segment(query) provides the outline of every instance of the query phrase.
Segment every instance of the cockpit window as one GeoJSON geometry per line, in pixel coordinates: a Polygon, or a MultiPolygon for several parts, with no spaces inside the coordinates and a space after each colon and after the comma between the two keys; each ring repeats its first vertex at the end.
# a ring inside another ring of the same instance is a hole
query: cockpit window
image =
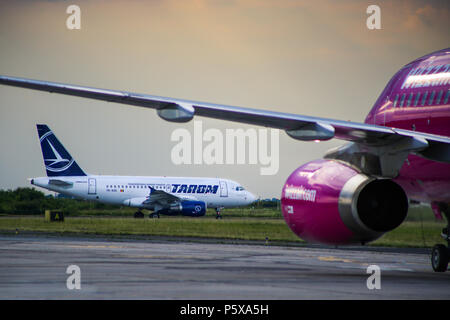
{"type": "Polygon", "coordinates": [[[241,186],[237,186],[236,189],[236,191],[241,191],[246,190],[241,186]]]}

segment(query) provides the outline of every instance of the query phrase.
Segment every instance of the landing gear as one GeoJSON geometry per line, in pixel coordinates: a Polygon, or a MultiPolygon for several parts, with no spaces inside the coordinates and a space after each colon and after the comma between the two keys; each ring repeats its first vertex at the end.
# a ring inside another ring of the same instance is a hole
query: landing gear
{"type": "Polygon", "coordinates": [[[441,244],[438,244],[434,246],[432,250],[431,261],[433,269],[436,272],[444,272],[447,270],[449,261],[449,250],[445,245],[441,244]]]}
{"type": "Polygon", "coordinates": [[[138,219],[144,218],[144,212],[143,214],[141,210],[138,211],[134,213],[134,218],[140,218],[138,219]]]}
{"type": "Polygon", "coordinates": [[[160,214],[158,212],[154,212],[149,214],[149,218],[160,218],[160,214]]]}
{"type": "Polygon", "coordinates": [[[443,272],[447,271],[450,258],[450,231],[449,233],[450,227],[450,206],[446,204],[440,204],[439,207],[440,211],[444,214],[447,220],[447,227],[442,229],[442,236],[447,242],[447,247],[442,244],[437,244],[432,248],[431,262],[434,272],[443,272]]]}
{"type": "Polygon", "coordinates": [[[216,219],[222,219],[222,215],[220,213],[220,209],[222,208],[216,208],[216,219]]]}

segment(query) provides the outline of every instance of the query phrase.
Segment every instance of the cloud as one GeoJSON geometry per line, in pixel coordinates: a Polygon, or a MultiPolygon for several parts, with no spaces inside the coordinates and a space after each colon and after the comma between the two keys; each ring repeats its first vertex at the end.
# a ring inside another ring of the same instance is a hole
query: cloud
{"type": "MultiPolygon", "coordinates": [[[[426,4],[425,6],[417,8],[411,7],[407,8],[409,12],[407,14],[402,25],[405,31],[410,31],[419,32],[426,28],[433,28],[434,25],[438,25],[442,23],[445,25],[447,21],[447,27],[450,27],[449,23],[450,19],[450,11],[443,8],[439,9],[430,5],[431,4],[426,4]]],[[[448,29],[445,31],[448,32],[448,29]]]]}

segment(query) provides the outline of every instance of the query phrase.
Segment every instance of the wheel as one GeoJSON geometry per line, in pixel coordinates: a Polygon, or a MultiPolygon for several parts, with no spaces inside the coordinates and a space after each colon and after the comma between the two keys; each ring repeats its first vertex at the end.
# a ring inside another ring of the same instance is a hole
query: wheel
{"type": "Polygon", "coordinates": [[[150,215],[149,213],[149,218],[160,218],[160,217],[159,213],[151,213],[150,215]]]}
{"type": "Polygon", "coordinates": [[[447,247],[442,244],[438,244],[433,247],[432,251],[431,260],[432,266],[435,272],[444,272],[447,270],[449,261],[449,250],[447,247]]]}
{"type": "Polygon", "coordinates": [[[143,213],[138,211],[139,212],[135,212],[134,214],[134,218],[144,218],[144,214],[143,213]]]}

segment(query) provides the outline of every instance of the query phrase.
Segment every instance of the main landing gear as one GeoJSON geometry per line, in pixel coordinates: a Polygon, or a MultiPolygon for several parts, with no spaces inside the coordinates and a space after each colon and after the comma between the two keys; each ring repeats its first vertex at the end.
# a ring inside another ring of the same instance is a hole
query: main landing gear
{"type": "MultiPolygon", "coordinates": [[[[138,210],[138,211],[134,213],[134,218],[143,219],[145,217],[144,213],[140,210],[138,210]]],[[[154,212],[149,214],[149,218],[160,218],[160,214],[158,212],[154,212]]]]}
{"type": "Polygon", "coordinates": [[[138,211],[134,213],[134,218],[138,218],[140,219],[144,218],[144,213],[140,210],[138,210],[138,211]]]}
{"type": "Polygon", "coordinates": [[[432,266],[435,272],[443,272],[447,271],[450,258],[450,206],[446,204],[440,204],[439,209],[445,216],[447,220],[447,227],[443,229],[441,234],[443,238],[447,241],[447,247],[442,244],[437,244],[433,247],[431,256],[431,260],[432,266]]]}

